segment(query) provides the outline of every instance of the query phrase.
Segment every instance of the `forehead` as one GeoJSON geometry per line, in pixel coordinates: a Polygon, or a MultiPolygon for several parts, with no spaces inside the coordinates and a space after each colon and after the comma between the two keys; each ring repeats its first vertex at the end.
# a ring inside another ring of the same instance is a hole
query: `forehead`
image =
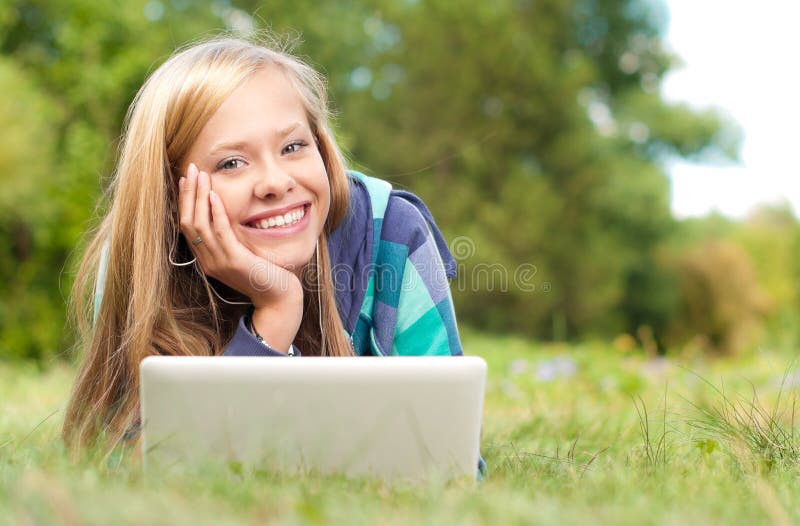
{"type": "Polygon", "coordinates": [[[259,135],[284,129],[289,125],[298,122],[308,125],[306,110],[299,92],[281,68],[274,66],[267,66],[259,69],[240,86],[233,91],[212,116],[206,124],[197,138],[196,143],[214,142],[223,137],[227,139],[242,139],[251,134],[259,135]]]}

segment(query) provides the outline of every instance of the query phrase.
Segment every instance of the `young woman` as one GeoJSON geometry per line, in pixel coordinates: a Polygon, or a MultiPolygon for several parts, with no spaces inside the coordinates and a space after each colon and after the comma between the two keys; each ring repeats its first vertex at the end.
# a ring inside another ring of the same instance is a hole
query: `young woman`
{"type": "Polygon", "coordinates": [[[101,436],[110,445],[137,436],[139,363],[147,355],[218,355],[309,356],[462,354],[447,278],[455,277],[455,263],[427,208],[411,193],[392,190],[388,183],[347,170],[329,127],[324,81],[314,70],[285,52],[238,39],[219,38],[181,50],[156,70],[140,89],[127,114],[119,161],[108,193],[109,209],[91,240],[78,271],[72,298],[82,340],[83,358],[65,418],[63,436],[75,450],[94,443],[101,436]]]}

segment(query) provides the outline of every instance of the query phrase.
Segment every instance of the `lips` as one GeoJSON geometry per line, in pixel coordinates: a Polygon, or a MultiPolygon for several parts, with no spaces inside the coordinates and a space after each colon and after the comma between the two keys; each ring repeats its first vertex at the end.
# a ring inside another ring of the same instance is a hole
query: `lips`
{"type": "Polygon", "coordinates": [[[244,225],[252,227],[266,219],[267,220],[271,219],[275,220],[279,217],[285,217],[288,213],[297,211],[302,208],[303,212],[307,212],[311,202],[306,201],[293,204],[280,208],[261,212],[246,219],[243,223],[244,225]]]}
{"type": "Polygon", "coordinates": [[[311,219],[312,211],[310,203],[296,207],[288,207],[288,210],[282,215],[278,214],[274,211],[253,216],[255,221],[244,225],[246,232],[262,240],[271,239],[276,239],[292,237],[306,229],[310,223],[311,219]]]}
{"type": "Polygon", "coordinates": [[[305,215],[305,206],[301,206],[282,215],[277,215],[262,219],[249,224],[250,227],[261,229],[282,228],[290,226],[302,220],[305,215]]]}

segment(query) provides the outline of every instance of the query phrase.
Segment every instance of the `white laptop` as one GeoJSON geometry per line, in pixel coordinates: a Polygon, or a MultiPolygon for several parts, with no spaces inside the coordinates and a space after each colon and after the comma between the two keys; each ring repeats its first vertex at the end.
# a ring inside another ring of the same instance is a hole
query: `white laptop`
{"type": "Polygon", "coordinates": [[[247,466],[296,473],[317,472],[396,479],[476,476],[487,364],[479,357],[274,358],[254,357],[148,357],[141,362],[141,399],[144,469],[210,461],[237,462],[247,466]]]}

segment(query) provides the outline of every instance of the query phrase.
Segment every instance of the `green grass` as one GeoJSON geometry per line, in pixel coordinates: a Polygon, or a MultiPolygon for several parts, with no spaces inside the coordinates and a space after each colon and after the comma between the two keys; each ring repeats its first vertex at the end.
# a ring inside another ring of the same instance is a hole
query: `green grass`
{"type": "Polygon", "coordinates": [[[246,473],[207,467],[161,477],[143,477],[138,468],[124,464],[112,471],[105,463],[88,460],[76,465],[68,461],[57,435],[74,370],[57,364],[40,373],[35,367],[0,365],[0,524],[233,524],[250,523],[295,524],[579,524],[588,523],[629,524],[800,524],[800,445],[795,432],[794,397],[800,379],[790,355],[763,350],[735,359],[708,361],[697,358],[650,360],[636,351],[624,354],[610,346],[544,346],[512,338],[498,338],[467,331],[463,335],[466,349],[487,359],[489,366],[482,450],[491,472],[482,484],[466,482],[387,485],[373,480],[351,480],[330,476],[290,476],[266,472],[246,473]]]}

